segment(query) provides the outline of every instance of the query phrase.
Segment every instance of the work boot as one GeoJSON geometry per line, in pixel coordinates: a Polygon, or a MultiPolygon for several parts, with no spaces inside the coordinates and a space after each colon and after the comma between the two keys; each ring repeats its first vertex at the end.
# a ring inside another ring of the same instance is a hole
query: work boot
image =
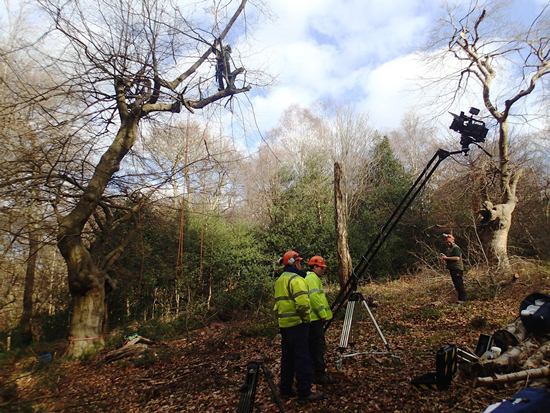
{"type": "Polygon", "coordinates": [[[309,396],[299,397],[298,399],[298,403],[303,404],[311,403],[312,402],[316,402],[325,399],[325,396],[320,392],[313,392],[308,395],[309,396]]]}
{"type": "Polygon", "coordinates": [[[320,385],[327,384],[334,384],[335,382],[334,378],[328,374],[322,374],[315,377],[314,377],[313,383],[316,384],[322,384],[320,385]]]}

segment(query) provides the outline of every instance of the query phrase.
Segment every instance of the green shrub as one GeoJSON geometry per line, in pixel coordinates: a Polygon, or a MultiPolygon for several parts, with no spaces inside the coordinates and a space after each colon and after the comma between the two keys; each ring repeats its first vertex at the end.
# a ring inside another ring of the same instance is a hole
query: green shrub
{"type": "Polygon", "coordinates": [[[115,332],[113,332],[107,336],[105,344],[105,348],[108,349],[116,349],[122,347],[126,341],[127,332],[118,330],[115,332]]]}
{"type": "Polygon", "coordinates": [[[244,313],[261,310],[268,302],[271,307],[271,302],[268,287],[264,281],[246,286],[229,291],[225,291],[214,296],[212,303],[215,309],[217,317],[222,321],[229,321],[244,313]]]}
{"type": "Polygon", "coordinates": [[[33,322],[37,323],[41,327],[42,333],[41,341],[49,342],[67,337],[69,326],[69,314],[68,310],[65,310],[49,315],[45,313],[37,315],[33,317],[33,322]]]}
{"type": "Polygon", "coordinates": [[[152,340],[160,340],[172,337],[173,332],[171,327],[169,323],[164,323],[157,319],[153,319],[148,321],[142,325],[138,328],[137,332],[140,336],[148,338],[152,340]]]}

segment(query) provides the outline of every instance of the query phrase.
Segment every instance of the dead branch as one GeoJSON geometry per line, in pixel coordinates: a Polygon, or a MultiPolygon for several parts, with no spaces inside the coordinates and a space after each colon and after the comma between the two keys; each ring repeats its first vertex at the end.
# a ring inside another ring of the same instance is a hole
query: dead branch
{"type": "Polygon", "coordinates": [[[544,377],[550,377],[550,366],[546,366],[544,367],[524,370],[517,372],[505,374],[496,374],[495,377],[480,377],[475,381],[481,385],[488,385],[496,383],[509,383],[522,380],[539,378],[544,377]]]}
{"type": "Polygon", "coordinates": [[[101,363],[108,363],[125,358],[138,356],[144,353],[148,349],[149,345],[154,343],[153,341],[143,337],[138,336],[128,341],[123,347],[112,351],[106,354],[101,363]]]}

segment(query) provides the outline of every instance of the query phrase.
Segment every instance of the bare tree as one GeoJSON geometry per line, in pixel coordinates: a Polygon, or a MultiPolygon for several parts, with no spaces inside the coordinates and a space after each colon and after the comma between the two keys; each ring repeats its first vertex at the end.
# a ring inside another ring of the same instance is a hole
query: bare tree
{"type": "Polygon", "coordinates": [[[41,96],[76,95],[81,99],[80,105],[61,105],[57,111],[49,111],[45,114],[54,122],[67,112],[79,112],[81,121],[72,123],[74,133],[95,132],[95,147],[104,147],[99,158],[90,163],[89,175],[80,182],[66,175],[61,186],[72,185],[71,198],[61,197],[56,205],[58,209],[58,247],[67,265],[72,304],[68,355],[76,357],[104,346],[105,297],[111,283],[107,273],[124,249],[127,239],[110,251],[104,251],[105,239],[125,222],[133,220],[141,205],[139,192],[131,191],[126,194],[135,204],[124,208],[124,213],[112,214],[110,194],[119,181],[117,173],[121,168],[121,162],[134,146],[143,120],[148,120],[163,113],[177,113],[184,109],[190,112],[249,90],[243,80],[234,79],[221,90],[217,90],[213,74],[215,45],[223,42],[245,7],[247,0],[241,0],[232,12],[230,2],[201,16],[203,23],[195,23],[191,14],[184,15],[175,2],[150,0],[140,2],[101,0],[67,2],[52,0],[39,0],[40,5],[54,24],[53,35],[66,45],[61,51],[49,50],[50,64],[46,69],[67,75],[64,82],[56,87],[42,92],[41,96]],[[212,22],[209,29],[205,22],[209,17],[212,22]]]}
{"type": "Polygon", "coordinates": [[[327,115],[321,133],[321,140],[323,148],[327,151],[334,166],[334,186],[335,220],[339,280],[341,286],[345,285],[353,270],[353,266],[348,244],[348,227],[349,219],[368,185],[367,181],[369,165],[367,154],[376,133],[369,125],[367,116],[357,112],[350,107],[336,107],[329,105],[323,109],[327,115]],[[333,112],[333,116],[328,115],[333,112]]]}
{"type": "Polygon", "coordinates": [[[522,173],[522,169],[512,164],[510,152],[510,124],[515,115],[521,115],[520,102],[536,94],[534,89],[538,86],[543,87],[542,78],[550,73],[550,42],[549,5],[545,5],[527,29],[519,30],[513,35],[509,34],[511,26],[498,19],[496,7],[490,6],[484,8],[476,2],[460,19],[455,18],[455,13],[450,13],[445,26],[451,30],[446,35],[446,51],[444,58],[449,56],[459,62],[460,68],[450,77],[442,80],[447,83],[453,79],[456,83],[452,97],[453,102],[467,91],[472,91],[472,81],[480,87],[483,104],[498,126],[498,174],[500,178],[500,191],[495,201],[488,198],[483,202],[481,209],[481,235],[487,250],[494,261],[504,267],[508,267],[508,235],[512,220],[512,214],[518,202],[516,189],[522,173]],[[510,66],[515,68],[512,74],[503,74],[504,68],[510,66]],[[510,77],[506,79],[497,78],[498,74],[510,77]]]}
{"type": "Polygon", "coordinates": [[[249,159],[242,163],[241,168],[240,179],[242,183],[244,194],[244,201],[240,208],[240,213],[246,218],[263,225],[273,220],[271,213],[274,200],[281,190],[281,184],[279,174],[282,162],[286,161],[284,148],[279,145],[273,140],[265,140],[267,141],[260,145],[256,156],[249,159]]]}
{"type": "Polygon", "coordinates": [[[419,175],[438,148],[436,140],[436,129],[425,122],[414,112],[407,112],[403,118],[400,125],[400,129],[391,131],[388,136],[396,155],[410,174],[415,177],[419,175]]]}
{"type": "MultiPolygon", "coordinates": [[[[5,317],[7,326],[11,328],[15,323],[15,319],[19,317],[19,328],[25,338],[30,338],[35,296],[43,299],[49,291],[35,291],[35,282],[39,274],[37,269],[39,251],[55,239],[55,222],[48,200],[48,191],[44,183],[51,172],[50,164],[59,153],[50,137],[45,139],[49,132],[48,125],[33,117],[37,107],[33,101],[33,87],[38,84],[51,85],[51,78],[36,70],[36,65],[27,54],[28,49],[33,46],[25,39],[29,36],[26,14],[22,5],[19,10],[7,10],[3,24],[5,30],[0,38],[0,175],[0,197],[2,201],[0,208],[0,233],[3,265],[9,262],[22,264],[11,267],[16,271],[12,274],[18,285],[11,289],[14,305],[19,310],[22,301],[22,311],[13,311],[5,317]],[[25,275],[19,278],[19,272],[25,275]]],[[[43,256],[47,260],[51,256],[43,256]]]]}
{"type": "Polygon", "coordinates": [[[346,213],[346,207],[347,207],[342,189],[342,168],[339,162],[334,162],[334,203],[336,239],[336,245],[338,264],[338,277],[341,289],[342,287],[343,289],[353,269],[350,251],[349,252],[348,237],[348,218],[349,214],[346,213]]]}

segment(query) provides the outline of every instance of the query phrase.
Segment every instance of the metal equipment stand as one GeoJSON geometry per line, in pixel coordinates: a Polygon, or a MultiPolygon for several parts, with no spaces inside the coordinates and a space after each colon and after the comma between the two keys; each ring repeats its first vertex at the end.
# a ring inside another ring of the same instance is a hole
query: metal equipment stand
{"type": "Polygon", "coordinates": [[[237,409],[237,413],[252,413],[253,411],[257,386],[259,379],[260,372],[262,372],[271,392],[272,399],[277,406],[280,413],[284,413],[284,408],[274,383],[272,373],[263,361],[253,361],[248,363],[246,370],[245,382],[240,389],[240,393],[241,393],[237,409]]]}
{"type": "Polygon", "coordinates": [[[350,357],[367,354],[382,355],[388,355],[394,359],[399,360],[399,357],[394,355],[373,314],[364,296],[358,292],[353,292],[348,299],[339,346],[340,357],[336,360],[337,369],[340,370],[342,366],[343,359],[350,357]],[[369,351],[345,353],[348,348],[352,330],[354,311],[357,303],[362,304],[367,311],[369,316],[379,335],[387,351],[369,351]]]}
{"type": "MultiPolygon", "coordinates": [[[[393,355],[386,340],[367,303],[363,296],[357,291],[359,281],[368,276],[368,270],[375,256],[398,222],[441,163],[445,159],[452,155],[463,153],[467,153],[468,149],[467,145],[460,150],[454,151],[448,151],[440,149],[435,153],[429,162],[395,209],[390,217],[373,240],[357,265],[352,271],[348,280],[342,288],[340,292],[331,306],[333,314],[336,314],[343,305],[347,302],[346,314],[340,342],[339,352],[343,352],[347,349],[355,305],[359,300],[367,310],[372,321],[388,352],[376,352],[379,354],[388,354],[393,358],[399,360],[397,356],[393,355]]],[[[366,353],[362,352],[358,353],[344,354],[337,362],[337,368],[344,358],[366,353]]],[[[330,325],[332,320],[324,324],[325,332],[330,325]]]]}
{"type": "MultiPolygon", "coordinates": [[[[450,129],[459,133],[461,137],[461,149],[453,151],[438,149],[401,201],[397,206],[390,217],[370,244],[366,252],[354,268],[332,304],[331,309],[334,316],[347,301],[346,314],[341,337],[339,350],[342,354],[348,346],[352,323],[355,304],[360,301],[367,310],[374,325],[386,348],[387,352],[373,352],[380,354],[390,354],[393,358],[400,359],[392,354],[388,344],[365,299],[357,290],[359,281],[369,277],[369,268],[375,256],[398,222],[441,163],[443,161],[452,155],[461,154],[467,155],[471,144],[481,148],[488,156],[492,156],[478,144],[484,142],[488,131],[484,122],[473,117],[479,114],[479,109],[471,107],[469,112],[471,116],[465,115],[463,111],[458,115],[452,114],[453,120],[450,129]]],[[[341,362],[343,358],[365,353],[365,351],[342,355],[339,361],[341,362]]],[[[334,317],[324,324],[324,331],[328,329],[334,317]]]]}

